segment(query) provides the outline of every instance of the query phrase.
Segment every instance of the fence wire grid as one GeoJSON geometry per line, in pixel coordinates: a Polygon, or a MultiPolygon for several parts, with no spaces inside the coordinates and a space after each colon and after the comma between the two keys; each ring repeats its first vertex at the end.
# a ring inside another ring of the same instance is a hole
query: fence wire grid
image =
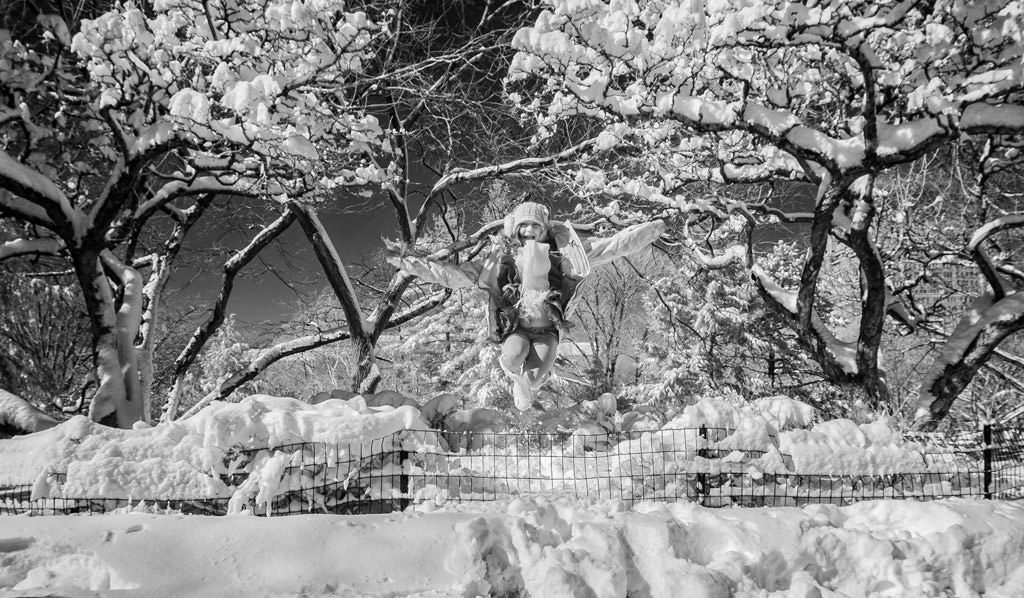
{"type": "MultiPolygon", "coordinates": [[[[33,483],[0,487],[0,514],[54,514],[101,513],[128,507],[206,515],[221,515],[242,510],[261,515],[324,513],[347,514],[387,513],[421,503],[487,501],[541,494],[593,499],[691,501],[710,507],[737,506],[797,506],[820,503],[843,505],[870,499],[934,499],[956,497],[1024,500],[1024,428],[987,426],[978,431],[942,435],[916,434],[907,438],[923,446],[921,466],[913,471],[876,475],[793,471],[793,458],[776,450],[754,450],[730,444],[734,430],[708,427],[586,436],[509,433],[454,434],[435,431],[404,431],[367,442],[340,445],[310,442],[229,451],[224,457],[225,473],[218,474],[228,492],[221,496],[121,498],[51,496],[32,500],[33,483]],[[276,483],[267,480],[266,471],[280,472],[276,483]]],[[[55,474],[50,485],[60,493],[62,474],[55,474]]]]}

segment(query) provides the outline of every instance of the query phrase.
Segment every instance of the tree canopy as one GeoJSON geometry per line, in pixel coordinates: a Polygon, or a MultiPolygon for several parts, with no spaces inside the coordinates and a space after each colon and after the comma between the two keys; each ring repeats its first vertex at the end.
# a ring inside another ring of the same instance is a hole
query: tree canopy
{"type": "MultiPolygon", "coordinates": [[[[501,223],[488,219],[482,184],[500,178],[551,194],[553,207],[575,199],[583,228],[612,227],[657,218],[671,223],[674,246],[694,264],[678,271],[700,279],[702,301],[726,300],[708,272],[719,271],[727,285],[744,285],[744,272],[771,319],[787,324],[785,355],[809,354],[825,379],[863,394],[872,409],[890,400],[880,356],[887,329],[938,333],[915,295],[941,262],[971,266],[986,283],[973,306],[950,331],[920,387],[917,415],[923,425],[946,415],[953,401],[995,354],[1009,363],[1004,341],[1024,326],[1024,306],[1013,233],[1024,221],[1013,191],[1020,175],[1024,106],[1024,6],[1019,0],[951,1],[553,0],[500,2],[389,0],[385,2],[214,0],[165,0],[95,9],[83,19],[59,7],[38,13],[33,25],[0,34],[0,267],[38,274],[31,260],[43,255],[74,280],[89,327],[95,393],[88,405],[92,419],[123,426],[151,417],[154,347],[164,289],[195,223],[215,218],[218,198],[243,206],[258,224],[216,269],[222,274],[219,294],[174,359],[164,418],[178,417],[184,378],[227,317],[234,277],[294,223],[303,231],[345,318],[338,327],[279,339],[191,407],[225,396],[284,356],[348,339],[357,356],[351,387],[373,391],[380,379],[375,350],[382,333],[441,306],[450,294],[415,287],[413,276],[385,269],[373,289],[360,289],[319,218],[319,210],[361,199],[383,202],[394,214],[393,252],[427,254],[436,259],[473,259],[501,223]],[[855,261],[853,336],[838,331],[826,264],[843,247],[855,261]],[[780,223],[806,252],[797,262],[798,276],[782,278],[767,240],[778,240],[780,223]],[[958,192],[941,191],[939,181],[958,181],[958,192]]],[[[709,348],[675,360],[714,364],[709,348]]],[[[709,306],[686,318],[726,317],[709,306]]],[[[660,289],[688,297],[672,280],[660,289]]],[[[760,309],[737,290],[750,314],[760,309]]]]}
{"type": "MultiPolygon", "coordinates": [[[[719,259],[746,259],[766,302],[788,316],[801,341],[832,380],[860,385],[875,405],[888,396],[877,364],[885,314],[917,325],[886,283],[886,263],[876,244],[877,195],[886,174],[972,135],[993,140],[994,158],[1015,160],[1017,139],[1024,128],[1024,78],[1021,4],[1011,0],[991,2],[676,2],[617,0],[589,3],[553,0],[532,27],[521,29],[514,42],[519,52],[507,78],[511,97],[535,121],[538,139],[585,118],[604,127],[597,146],[613,157],[594,155],[599,167],[580,167],[574,173],[579,192],[627,197],[651,209],[675,211],[696,219],[740,212],[755,226],[780,219],[808,221],[808,252],[797,287],[782,288],[752,260],[750,251],[716,248],[719,259]],[[816,314],[819,279],[830,236],[853,249],[863,286],[857,338],[852,343],[838,340],[816,314]],[[774,202],[737,202],[715,192],[701,198],[698,185],[777,183],[800,180],[818,188],[812,204],[805,213],[787,212],[774,202]]],[[[1024,322],[1013,293],[998,283],[992,288],[1003,303],[961,332],[922,387],[919,414],[924,419],[940,415],[997,343],[1024,322]]],[[[988,228],[1012,226],[1017,217],[1003,217],[988,228]]],[[[982,228],[973,247],[986,237],[982,228]]]]}

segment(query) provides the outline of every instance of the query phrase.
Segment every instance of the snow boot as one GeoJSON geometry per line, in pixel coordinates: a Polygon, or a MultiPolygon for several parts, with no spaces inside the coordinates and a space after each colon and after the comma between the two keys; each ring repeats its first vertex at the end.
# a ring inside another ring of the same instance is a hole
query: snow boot
{"type": "Polygon", "coordinates": [[[525,375],[512,375],[512,393],[515,405],[520,411],[525,411],[531,408],[534,398],[530,383],[525,375]]]}

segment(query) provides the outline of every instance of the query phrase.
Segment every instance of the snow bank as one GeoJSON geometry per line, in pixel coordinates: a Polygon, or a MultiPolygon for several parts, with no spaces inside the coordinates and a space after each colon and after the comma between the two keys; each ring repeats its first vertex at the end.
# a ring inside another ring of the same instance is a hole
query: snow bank
{"type": "MultiPolygon", "coordinates": [[[[921,445],[906,441],[885,419],[861,425],[846,419],[816,423],[812,407],[781,395],[751,402],[706,398],[688,407],[660,430],[590,436],[506,435],[480,432],[502,427],[508,418],[490,409],[468,410],[441,419],[448,427],[440,432],[429,430],[422,414],[410,405],[369,407],[361,396],[310,405],[294,399],[256,395],[236,404],[215,404],[190,419],[149,428],[116,431],[77,417],[51,430],[0,442],[0,485],[32,484],[31,498],[107,498],[133,501],[223,499],[214,510],[237,512],[255,509],[261,513],[344,512],[348,509],[401,508],[412,503],[500,499],[546,493],[632,502],[651,500],[689,500],[706,505],[789,506],[826,502],[840,504],[872,498],[929,498],[982,494],[980,464],[967,463],[962,469],[928,468],[921,445]],[[311,443],[283,450],[264,450],[295,443],[311,443]]],[[[999,477],[1000,488],[1020,482],[999,477]]],[[[23,500],[10,508],[29,508],[23,500]]]]}
{"type": "Polygon", "coordinates": [[[779,449],[793,458],[793,471],[818,474],[840,473],[855,475],[873,475],[923,472],[926,468],[922,447],[915,443],[905,442],[901,434],[896,431],[884,420],[859,425],[849,420],[834,420],[820,423],[807,430],[792,430],[779,435],[779,449]]]}
{"type": "MultiPolygon", "coordinates": [[[[595,499],[693,501],[708,506],[795,506],[812,503],[847,504],[852,501],[882,498],[931,498],[982,495],[983,482],[980,462],[951,463],[941,460],[930,468],[925,459],[927,447],[906,440],[885,418],[861,425],[847,419],[816,423],[812,407],[787,397],[777,396],[750,402],[705,398],[690,406],[659,430],[622,434],[573,435],[563,441],[501,436],[486,438],[473,451],[447,455],[424,442],[419,453],[412,454],[407,483],[414,501],[489,500],[542,493],[558,493],[595,499]]],[[[997,476],[1000,489],[1020,486],[1011,473],[997,476]]]]}
{"type": "Polygon", "coordinates": [[[787,472],[804,474],[867,475],[922,472],[926,467],[920,444],[904,441],[903,435],[893,428],[889,420],[881,419],[865,424],[858,424],[845,418],[814,424],[815,410],[805,403],[783,396],[774,396],[745,403],[706,398],[684,409],[682,413],[664,426],[665,430],[701,427],[728,430],[726,438],[708,443],[708,448],[757,450],[769,453],[782,452],[787,472]]]}
{"type": "Polygon", "coordinates": [[[692,504],[641,503],[631,508],[618,501],[589,502],[552,498],[532,498],[449,509],[391,515],[267,518],[245,517],[187,517],[136,513],[87,517],[6,517],[0,583],[15,595],[76,595],[133,597],[378,596],[430,598],[517,595],[535,598],[672,598],[679,597],[794,598],[976,596],[1015,598],[1024,594],[1024,505],[954,499],[929,503],[874,501],[847,507],[820,506],[770,509],[708,509],[692,504]]]}
{"type": "Polygon", "coordinates": [[[477,594],[515,595],[519,590],[532,597],[621,596],[648,596],[652,598],[757,596],[788,597],[829,596],[861,596],[1018,595],[1024,588],[1024,506],[951,500],[926,504],[874,501],[847,507],[813,506],[802,509],[743,510],[709,510],[696,505],[643,503],[630,510],[619,503],[576,504],[563,500],[532,499],[513,501],[503,514],[475,519],[456,528],[470,561],[463,569],[486,574],[471,590],[477,594]]]}
{"type": "Polygon", "coordinates": [[[314,406],[292,398],[253,395],[237,403],[215,403],[191,418],[153,427],[141,427],[131,430],[112,429],[78,416],[50,430],[0,441],[0,485],[26,484],[26,480],[36,480],[33,499],[53,495],[80,498],[188,499],[229,496],[232,490],[221,478],[234,472],[229,460],[234,450],[272,447],[314,440],[339,446],[339,459],[348,451],[356,451],[365,443],[406,429],[427,429],[415,407],[369,408],[360,397],[349,401],[329,400],[314,406]]]}

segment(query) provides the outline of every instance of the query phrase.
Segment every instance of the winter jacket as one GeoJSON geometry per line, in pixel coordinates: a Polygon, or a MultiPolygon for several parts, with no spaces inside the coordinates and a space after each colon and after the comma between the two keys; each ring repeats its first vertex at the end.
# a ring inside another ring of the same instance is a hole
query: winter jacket
{"type": "MultiPolygon", "coordinates": [[[[512,252],[500,252],[497,262],[496,284],[492,286],[489,282],[481,285],[489,293],[488,327],[489,337],[495,341],[501,341],[518,328],[520,317],[520,301],[525,285],[512,252]]],[[[569,306],[584,278],[565,273],[572,268],[570,263],[559,254],[558,249],[547,250],[548,269],[546,280],[547,297],[544,301],[547,313],[556,324],[563,326],[568,315],[569,306]]]]}
{"type": "MultiPolygon", "coordinates": [[[[500,340],[515,330],[519,320],[515,305],[517,297],[514,291],[518,281],[513,250],[506,244],[499,244],[484,259],[458,264],[444,263],[417,257],[388,258],[388,262],[402,270],[425,281],[453,289],[474,287],[487,290],[490,300],[488,315],[488,332],[493,339],[500,340]]],[[[546,239],[552,246],[549,255],[551,266],[548,276],[549,288],[553,291],[551,300],[552,316],[556,322],[563,322],[571,313],[571,305],[584,278],[574,273],[568,260],[562,259],[561,250],[571,239],[566,223],[551,221],[546,239]]],[[[642,250],[658,239],[665,229],[664,221],[656,220],[628,227],[607,238],[588,237],[580,239],[591,266],[597,266],[642,250]]]]}

